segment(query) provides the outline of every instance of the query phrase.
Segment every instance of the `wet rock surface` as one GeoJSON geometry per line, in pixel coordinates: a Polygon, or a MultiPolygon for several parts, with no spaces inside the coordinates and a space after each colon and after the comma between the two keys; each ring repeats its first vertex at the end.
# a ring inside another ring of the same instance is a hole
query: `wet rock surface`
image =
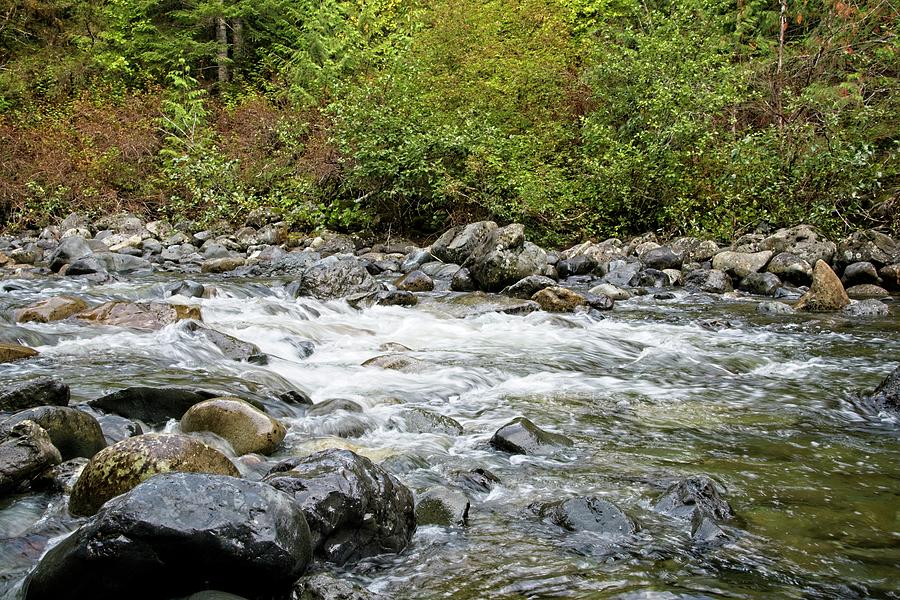
{"type": "Polygon", "coordinates": [[[51,405],[56,406],[67,406],[70,399],[70,389],[68,385],[55,379],[42,379],[35,381],[6,387],[0,390],[0,411],[13,412],[35,407],[51,405]]]}
{"type": "Polygon", "coordinates": [[[88,403],[91,407],[131,419],[137,419],[149,424],[160,425],[170,418],[180,419],[190,407],[202,401],[215,397],[215,393],[178,388],[130,387],[93,400],[88,403]]]}
{"type": "Polygon", "coordinates": [[[539,516],[570,532],[585,531],[612,537],[617,537],[631,534],[636,531],[636,527],[632,519],[627,516],[619,507],[608,501],[594,497],[578,497],[545,504],[535,508],[539,516]]]}
{"type": "Polygon", "coordinates": [[[63,460],[79,457],[90,458],[107,445],[100,425],[94,417],[75,408],[64,406],[41,406],[18,412],[0,423],[0,436],[5,431],[26,420],[36,423],[46,431],[54,445],[58,450],[63,460]]]}
{"type": "Polygon", "coordinates": [[[210,431],[227,440],[238,455],[250,453],[270,454],[276,450],[286,436],[286,427],[279,421],[271,417],[247,402],[237,398],[220,397],[203,401],[190,407],[181,419],[181,428],[183,432],[210,431]]]}
{"type": "Polygon", "coordinates": [[[62,459],[46,431],[33,421],[22,421],[0,433],[0,495],[10,493],[51,466],[60,463],[62,459]]]}
{"type": "Polygon", "coordinates": [[[496,431],[490,440],[490,444],[497,449],[514,454],[545,454],[554,452],[561,448],[573,445],[572,441],[564,435],[549,432],[540,428],[526,418],[518,417],[496,431]]]}

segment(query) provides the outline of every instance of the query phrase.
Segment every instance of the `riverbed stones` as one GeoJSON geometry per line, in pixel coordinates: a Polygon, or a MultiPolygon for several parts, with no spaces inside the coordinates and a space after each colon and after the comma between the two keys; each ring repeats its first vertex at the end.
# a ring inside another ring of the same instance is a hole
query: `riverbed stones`
{"type": "Polygon", "coordinates": [[[31,322],[46,323],[64,319],[88,309],[88,304],[83,299],[73,296],[67,296],[63,295],[36,302],[16,311],[14,316],[18,322],[31,322]]]}
{"type": "Polygon", "coordinates": [[[552,453],[564,447],[572,446],[573,442],[566,436],[546,431],[540,428],[527,418],[523,417],[518,417],[499,428],[490,439],[490,445],[499,450],[514,454],[539,455],[552,453]]]}
{"type": "Polygon", "coordinates": [[[36,381],[10,386],[0,391],[0,411],[7,412],[15,412],[40,406],[67,406],[70,399],[70,389],[68,385],[55,379],[41,379],[36,381]]]}
{"type": "Polygon", "coordinates": [[[378,290],[378,285],[361,262],[352,257],[341,257],[334,255],[318,261],[304,271],[299,281],[299,294],[311,296],[321,300],[329,300],[366,292],[372,292],[378,290]]]}
{"type": "Polygon", "coordinates": [[[183,319],[190,319],[201,320],[200,306],[176,305],[158,302],[147,302],[135,303],[123,301],[111,301],[102,304],[89,311],[78,314],[76,318],[86,321],[104,325],[123,327],[147,331],[154,331],[183,319]]]}
{"type": "Polygon", "coordinates": [[[781,252],[773,257],[767,266],[766,270],[783,280],[798,285],[808,285],[811,281],[813,268],[810,263],[797,255],[786,252],[781,252]]]}
{"type": "Polygon", "coordinates": [[[768,273],[752,273],[743,278],[739,285],[739,289],[755,295],[770,296],[774,296],[777,289],[781,286],[781,282],[775,274],[768,273]]]}
{"type": "Polygon", "coordinates": [[[425,292],[434,290],[434,282],[430,276],[419,270],[413,270],[396,281],[395,284],[398,290],[412,292],[425,292]]]}
{"type": "Polygon", "coordinates": [[[712,264],[713,268],[724,272],[737,279],[742,279],[751,273],[755,273],[763,270],[772,257],[774,253],[770,251],[763,251],[750,253],[744,252],[724,251],[714,256],[712,264]]]}
{"type": "Polygon", "coordinates": [[[515,283],[503,289],[501,294],[515,298],[528,299],[540,290],[557,285],[555,281],[549,277],[541,275],[532,275],[522,279],[515,283]]]}
{"type": "Polygon", "coordinates": [[[63,460],[79,457],[90,458],[107,446],[100,424],[96,419],[87,413],[68,406],[41,406],[21,411],[8,418],[0,424],[0,430],[6,430],[17,424],[27,420],[38,424],[47,432],[54,446],[58,449],[63,460]]]}
{"type": "Polygon", "coordinates": [[[12,362],[37,356],[39,353],[35,350],[19,344],[0,342],[0,363],[12,362]]]}
{"type": "Polygon", "coordinates": [[[146,434],[130,438],[102,450],[93,457],[83,471],[75,485],[70,498],[69,509],[73,515],[91,516],[108,500],[132,489],[140,483],[160,473],[178,472],[207,473],[239,477],[239,471],[226,456],[196,438],[184,435],[158,434],[146,434]]]}
{"type": "Polygon", "coordinates": [[[413,496],[410,490],[391,475],[368,459],[348,450],[329,449],[301,458],[291,458],[275,466],[265,478],[265,482],[294,496],[295,501],[305,514],[311,530],[315,554],[327,561],[340,564],[387,552],[397,553],[407,546],[416,527],[413,496]]]}
{"type": "Polygon", "coordinates": [[[733,290],[733,284],[728,274],[721,270],[715,269],[696,269],[689,272],[685,278],[684,287],[688,290],[719,294],[729,292],[733,290]]]}
{"type": "Polygon", "coordinates": [[[847,287],[866,284],[877,284],[881,283],[881,279],[876,268],[872,263],[866,262],[857,262],[846,266],[841,279],[843,284],[847,287]]]}
{"type": "Polygon", "coordinates": [[[591,496],[573,498],[547,503],[536,507],[540,517],[547,520],[557,526],[571,532],[585,531],[609,537],[621,537],[629,535],[636,531],[636,526],[633,520],[616,505],[608,501],[591,496]]]}
{"type": "Polygon", "coordinates": [[[534,294],[531,299],[539,304],[544,311],[551,312],[573,312],[579,307],[589,304],[584,296],[570,289],[556,286],[553,286],[542,289],[534,294]]]}
{"type": "Polygon", "coordinates": [[[268,364],[268,357],[256,345],[215,330],[197,321],[186,321],[182,330],[195,338],[198,343],[211,345],[218,349],[228,359],[262,365],[268,364]]]}
{"type": "Polygon", "coordinates": [[[267,455],[273,453],[285,438],[287,430],[281,422],[271,417],[252,405],[238,398],[220,397],[204,401],[194,405],[185,413],[181,420],[181,428],[183,432],[210,431],[227,440],[238,455],[257,453],[267,455]]]}
{"type": "Polygon", "coordinates": [[[151,425],[162,425],[169,419],[180,419],[190,407],[200,402],[217,396],[210,392],[177,388],[129,387],[90,401],[89,405],[97,409],[131,419],[137,419],[151,425]]]}
{"type": "Polygon", "coordinates": [[[416,525],[463,526],[468,525],[470,503],[465,494],[460,491],[442,487],[436,487],[430,489],[418,497],[416,504],[416,525]]]}
{"type": "Polygon", "coordinates": [[[836,244],[826,238],[812,226],[803,224],[789,228],[781,229],[759,242],[759,250],[770,250],[776,253],[786,252],[797,256],[813,265],[819,259],[829,263],[833,260],[836,250],[836,244]]]}
{"type": "Polygon", "coordinates": [[[855,232],[838,244],[834,262],[838,268],[858,262],[869,262],[877,267],[900,262],[900,245],[888,235],[874,230],[855,232]]]}
{"type": "Polygon", "coordinates": [[[854,299],[859,299],[882,298],[889,296],[890,294],[887,290],[877,285],[871,284],[859,284],[845,289],[849,298],[854,299]]]}
{"type": "Polygon", "coordinates": [[[13,491],[20,485],[38,475],[50,466],[60,463],[62,459],[59,452],[44,429],[32,421],[26,420],[16,424],[0,433],[0,495],[13,491]]]}
{"type": "Polygon", "coordinates": [[[201,262],[201,272],[214,274],[230,272],[244,265],[246,260],[242,257],[232,256],[225,256],[216,258],[210,258],[201,262]]]}
{"type": "Polygon", "coordinates": [[[650,250],[640,255],[641,260],[647,268],[651,268],[661,271],[668,269],[681,269],[683,262],[682,257],[677,254],[668,246],[660,246],[660,247],[650,250]]]}
{"type": "Polygon", "coordinates": [[[61,240],[58,246],[49,257],[49,266],[52,271],[57,272],[65,265],[92,254],[92,251],[86,240],[80,236],[72,236],[61,240]]]}
{"type": "Polygon", "coordinates": [[[405,428],[407,432],[414,433],[433,433],[451,436],[457,436],[462,434],[464,430],[461,424],[453,418],[422,408],[415,407],[404,410],[401,416],[405,422],[405,428]]]}
{"type": "Polygon", "coordinates": [[[884,317],[890,314],[888,306],[882,302],[876,299],[863,299],[865,300],[853,301],[842,312],[850,317],[884,317]]]}
{"type": "Polygon", "coordinates": [[[850,301],[839,278],[824,261],[820,260],[815,264],[810,290],[802,296],[795,306],[796,309],[814,312],[827,312],[840,310],[849,305],[850,301]]]}
{"type": "Polygon", "coordinates": [[[310,534],[303,513],[291,497],[267,485],[226,476],[191,473],[172,473],[151,478],[123,495],[108,502],[98,514],[48,552],[26,580],[24,597],[28,600],[67,598],[118,599],[122,598],[151,599],[186,595],[201,589],[211,588],[253,597],[284,594],[305,571],[311,559],[310,534]]]}
{"type": "Polygon", "coordinates": [[[691,519],[695,511],[699,511],[717,521],[724,521],[733,517],[734,513],[730,505],[723,497],[725,491],[723,487],[707,475],[693,475],[679,480],[669,486],[654,504],[654,510],[680,519],[691,519]]]}

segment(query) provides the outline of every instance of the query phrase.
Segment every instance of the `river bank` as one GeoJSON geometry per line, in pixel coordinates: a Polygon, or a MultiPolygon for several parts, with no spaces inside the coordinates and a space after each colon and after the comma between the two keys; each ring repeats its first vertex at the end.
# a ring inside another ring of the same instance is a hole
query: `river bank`
{"type": "Polygon", "coordinates": [[[871,232],[833,243],[804,228],[736,241],[730,249],[691,239],[606,241],[553,252],[529,244],[519,228],[479,223],[448,232],[428,248],[335,235],[295,240],[276,223],[257,223],[253,232],[191,232],[124,219],[106,234],[87,224],[4,242],[2,341],[34,349],[36,355],[3,365],[3,410],[39,458],[33,470],[13,481],[0,503],[4,593],[37,597],[87,581],[92,597],[134,592],[134,576],[117,577],[123,563],[148,580],[147,594],[182,596],[213,586],[244,597],[325,597],[339,588],[327,574],[335,574],[360,597],[375,593],[397,598],[460,597],[891,597],[897,492],[896,392],[870,393],[895,367],[900,344],[895,293],[896,242],[871,232]],[[212,577],[212,568],[191,555],[177,555],[186,569],[153,567],[140,549],[160,550],[161,523],[196,532],[196,511],[171,509],[184,497],[203,507],[222,506],[223,497],[245,499],[276,532],[263,540],[235,514],[216,511],[230,529],[209,528],[212,538],[264,544],[253,558],[185,533],[181,540],[196,553],[213,552],[235,577],[212,577]],[[169,460],[152,436],[160,434],[207,445],[205,464],[173,469],[207,473],[163,476],[101,493],[87,483],[102,461],[137,456],[169,460]],[[61,425],[35,410],[78,418],[77,450],[59,440],[61,425]],[[72,560],[97,540],[118,562],[72,560]],[[318,500],[343,489],[335,521],[318,500]],[[304,571],[324,574],[292,586],[304,571]],[[45,406],[65,404],[78,415],[45,406]]]}

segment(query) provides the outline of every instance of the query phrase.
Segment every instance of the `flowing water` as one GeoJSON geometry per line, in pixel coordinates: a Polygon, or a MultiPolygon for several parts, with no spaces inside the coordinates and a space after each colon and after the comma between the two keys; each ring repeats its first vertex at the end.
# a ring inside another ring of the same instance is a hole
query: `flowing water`
{"type": "MultiPolygon", "coordinates": [[[[42,352],[40,358],[0,366],[3,383],[55,376],[71,384],[74,404],[131,385],[177,385],[225,391],[258,399],[291,427],[284,446],[272,460],[332,446],[349,447],[383,465],[418,494],[435,485],[458,486],[458,473],[486,467],[502,480],[490,493],[471,493],[470,525],[466,528],[420,527],[405,553],[363,561],[345,575],[371,590],[402,598],[829,598],[900,597],[900,422],[856,400],[855,393],[873,389],[900,361],[900,319],[895,305],[889,318],[857,320],[816,316],[767,318],[756,315],[753,303],[682,295],[667,303],[644,297],[621,303],[603,319],[535,313],[524,317],[492,313],[460,319],[452,315],[438,293],[413,309],[380,307],[357,311],[340,302],[289,299],[276,281],[206,280],[218,290],[212,299],[179,301],[200,303],[205,323],[258,346],[271,357],[267,366],[228,361],[215,348],[202,346],[176,325],[149,334],[71,322],[19,325],[0,321],[0,340],[20,340],[42,352]],[[710,546],[691,544],[690,524],[652,511],[654,499],[678,476],[706,473],[723,484],[737,517],[727,525],[728,542],[710,546]],[[529,504],[589,494],[613,501],[641,525],[636,535],[614,542],[590,534],[566,532],[535,517],[529,504]],[[486,442],[499,426],[519,415],[574,439],[576,445],[550,457],[510,456],[490,448],[486,442]],[[316,403],[333,397],[356,400],[365,412],[308,417],[265,391],[303,389],[316,403]],[[462,436],[405,432],[401,411],[410,406],[427,408],[458,420],[466,429],[462,436]],[[412,373],[359,366],[389,343],[404,344],[423,365],[412,373]],[[306,359],[298,349],[300,341],[313,341],[316,351],[306,359]],[[342,438],[333,435],[349,429],[363,434],[342,438]]],[[[7,578],[19,578],[49,538],[70,531],[78,522],[61,517],[57,499],[33,494],[0,500],[0,567],[7,578]]],[[[164,298],[162,277],[96,286],[55,279],[17,281],[0,295],[1,312],[53,294],[77,293],[90,300],[164,298]]],[[[260,468],[245,461],[239,465],[249,477],[260,468]]]]}

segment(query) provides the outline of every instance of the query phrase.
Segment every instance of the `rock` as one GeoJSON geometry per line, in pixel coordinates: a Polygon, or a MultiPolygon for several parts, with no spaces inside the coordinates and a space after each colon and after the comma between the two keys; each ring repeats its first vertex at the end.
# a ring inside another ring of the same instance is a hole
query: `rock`
{"type": "Polygon", "coordinates": [[[223,273],[232,271],[245,264],[245,259],[241,257],[237,257],[226,256],[226,257],[215,258],[204,260],[201,264],[201,272],[206,273],[223,273]]]}
{"type": "Polygon", "coordinates": [[[660,300],[664,301],[677,299],[676,298],[675,294],[670,292],[665,292],[661,293],[656,293],[652,295],[655,300],[660,300]]]}
{"type": "Polygon", "coordinates": [[[888,306],[876,299],[866,299],[868,300],[854,301],[842,311],[847,315],[853,317],[879,317],[888,316],[890,313],[888,306]]]}
{"type": "Polygon", "coordinates": [[[879,274],[886,288],[896,291],[900,291],[900,263],[887,265],[879,269],[879,274]]]}
{"type": "Polygon", "coordinates": [[[571,276],[581,275],[585,275],[590,273],[598,266],[596,261],[592,258],[583,254],[579,254],[566,259],[561,260],[557,262],[556,267],[560,279],[564,279],[571,276]]]}
{"type": "Polygon", "coordinates": [[[542,289],[534,294],[531,299],[539,304],[543,310],[550,312],[574,312],[578,306],[585,306],[588,304],[586,298],[580,294],[569,289],[555,286],[542,289]]]}
{"type": "Polygon", "coordinates": [[[810,264],[815,264],[819,259],[829,263],[833,260],[836,250],[836,245],[822,236],[816,229],[808,225],[800,225],[793,227],[779,230],[774,234],[762,240],[758,246],[760,250],[769,250],[776,254],[784,252],[795,255],[810,264]]]}
{"type": "Polygon", "coordinates": [[[625,258],[627,253],[621,241],[613,238],[597,244],[590,242],[586,242],[565,250],[562,254],[563,258],[571,258],[575,256],[582,255],[590,257],[598,266],[611,261],[625,258]]]}
{"type": "Polygon", "coordinates": [[[841,310],[851,303],[838,277],[825,262],[820,260],[815,264],[811,286],[809,291],[803,295],[794,308],[814,312],[824,312],[841,310]]]}
{"type": "Polygon", "coordinates": [[[310,406],[306,413],[306,416],[313,417],[328,415],[340,410],[355,413],[363,413],[363,407],[356,402],[348,399],[340,398],[330,398],[310,406]]]}
{"type": "Polygon", "coordinates": [[[490,313],[499,313],[511,315],[525,315],[540,309],[539,305],[535,301],[515,299],[500,295],[489,295],[479,291],[467,293],[450,299],[443,307],[451,314],[458,317],[472,317],[490,313]]]}
{"type": "Polygon", "coordinates": [[[568,531],[586,531],[612,537],[620,537],[630,535],[636,531],[635,523],[618,507],[612,503],[592,496],[586,497],[577,497],[545,504],[538,508],[538,514],[543,518],[568,531]]]}
{"type": "MultiPolygon", "coordinates": [[[[138,256],[127,255],[123,253],[103,252],[99,252],[88,258],[98,261],[102,268],[101,270],[122,274],[133,273],[140,271],[152,270],[152,266],[149,261],[138,256]]],[[[75,264],[74,262],[70,267],[66,274],[70,275],[75,264]]]]}
{"type": "Polygon", "coordinates": [[[186,297],[201,298],[204,296],[205,288],[202,284],[188,280],[179,282],[167,289],[168,294],[173,296],[178,295],[186,297]]]}
{"type": "Polygon", "coordinates": [[[573,442],[565,436],[542,430],[525,417],[518,417],[497,430],[490,440],[490,444],[497,449],[514,454],[520,454],[535,455],[552,453],[562,447],[572,446],[573,442]]]}
{"type": "Polygon", "coordinates": [[[108,500],[126,492],[157,474],[174,472],[205,473],[240,477],[239,472],[234,465],[226,456],[195,438],[190,436],[152,433],[129,438],[106,448],[97,453],[85,467],[74,487],[69,502],[70,513],[77,516],[91,516],[108,500]]]}
{"type": "Polygon", "coordinates": [[[403,306],[408,307],[418,305],[418,298],[413,292],[397,290],[386,290],[375,293],[375,304],[382,306],[403,306]]]}
{"type": "Polygon", "coordinates": [[[721,294],[734,290],[729,276],[723,271],[715,269],[696,269],[687,273],[684,286],[687,290],[721,294]]]}
{"type": "Polygon", "coordinates": [[[874,264],[867,262],[857,262],[849,265],[845,268],[842,278],[842,283],[847,287],[858,285],[882,283],[874,264]]]}
{"type": "Polygon", "coordinates": [[[65,319],[73,315],[88,309],[88,305],[83,299],[72,296],[57,296],[48,299],[36,302],[16,311],[14,316],[18,322],[34,322],[45,323],[65,319]]]}
{"type": "Polygon", "coordinates": [[[588,290],[590,294],[599,296],[602,295],[607,297],[615,301],[626,300],[631,298],[631,293],[626,290],[619,288],[614,285],[607,283],[603,283],[588,290]]]}
{"type": "Polygon", "coordinates": [[[83,457],[77,457],[49,467],[31,481],[31,488],[38,491],[70,495],[73,487],[85,465],[88,463],[88,459],[83,457]]]}
{"type": "Polygon", "coordinates": [[[658,270],[650,268],[645,268],[638,273],[636,277],[632,278],[631,283],[632,287],[661,288],[668,287],[672,284],[668,274],[658,270]]]}
{"type": "Polygon", "coordinates": [[[714,256],[712,265],[714,269],[723,271],[737,279],[742,279],[751,273],[762,271],[766,266],[775,253],[768,251],[749,253],[728,251],[724,251],[714,256]]]}
{"type": "Polygon", "coordinates": [[[292,592],[286,600],[377,600],[384,597],[372,594],[360,586],[341,579],[329,573],[318,573],[318,574],[301,577],[294,585],[292,592]]]}
{"type": "Polygon", "coordinates": [[[363,362],[361,366],[368,367],[376,367],[384,369],[408,372],[416,372],[420,370],[424,364],[421,360],[399,354],[388,354],[374,357],[363,362]]]}
{"type": "Polygon", "coordinates": [[[662,271],[666,269],[675,269],[680,270],[684,260],[670,248],[666,246],[663,246],[650,250],[639,256],[645,267],[662,271]]]}
{"type": "Polygon", "coordinates": [[[883,298],[889,296],[890,294],[887,290],[879,286],[870,284],[860,284],[847,288],[846,291],[849,298],[854,299],[883,298]]]}
{"type": "Polygon", "coordinates": [[[867,400],[879,406],[882,406],[892,410],[900,410],[900,365],[893,370],[871,394],[867,396],[867,400]]]}
{"type": "Polygon", "coordinates": [[[364,292],[372,292],[378,289],[377,283],[359,261],[354,258],[339,258],[335,255],[320,260],[304,271],[299,282],[299,290],[302,295],[308,295],[323,300],[334,299],[364,292]]]}
{"type": "Polygon", "coordinates": [[[489,221],[482,221],[459,227],[452,228],[439,237],[430,247],[430,253],[437,259],[443,262],[461,264],[473,256],[483,254],[485,249],[491,242],[494,234],[498,227],[496,223],[489,221]]]}
{"type": "Polygon", "coordinates": [[[718,523],[731,519],[734,514],[730,505],[722,496],[725,492],[723,487],[706,475],[696,475],[682,479],[671,485],[659,499],[654,503],[654,510],[681,519],[692,520],[696,511],[718,523]]]}
{"type": "Polygon", "coordinates": [[[52,271],[59,272],[63,266],[86,256],[89,256],[92,252],[85,239],[79,236],[72,236],[62,240],[49,258],[49,266],[52,271]]]}
{"type": "Polygon", "coordinates": [[[769,296],[774,296],[775,292],[783,284],[775,274],[768,273],[752,273],[743,278],[739,285],[739,289],[756,295],[769,296]]]}
{"type": "Polygon", "coordinates": [[[501,482],[498,477],[487,469],[477,468],[470,471],[458,474],[457,479],[459,483],[471,491],[481,493],[488,493],[493,489],[494,485],[501,482]]]}
{"type": "Polygon", "coordinates": [[[435,257],[426,249],[418,249],[409,253],[404,259],[400,266],[400,272],[407,273],[416,270],[424,264],[435,260],[435,257]]]}
{"type": "Polygon", "coordinates": [[[38,475],[49,467],[61,462],[61,456],[45,430],[32,421],[22,421],[5,430],[0,438],[0,496],[13,491],[20,485],[38,475]]]}
{"type": "Polygon", "coordinates": [[[534,275],[523,278],[514,284],[503,289],[500,293],[508,296],[523,299],[529,299],[539,291],[556,285],[555,281],[548,277],[540,275],[534,275]]]}
{"type": "Polygon", "coordinates": [[[437,280],[446,281],[452,280],[452,278],[460,268],[460,266],[452,263],[448,264],[437,261],[423,264],[420,270],[427,275],[437,280]]]}
{"type": "Polygon", "coordinates": [[[796,310],[788,304],[782,302],[772,301],[766,301],[758,304],[756,309],[758,313],[769,315],[787,315],[796,313],[796,310]]]}
{"type": "Polygon", "coordinates": [[[285,438],[287,430],[283,424],[245,401],[230,397],[220,397],[201,402],[188,409],[181,420],[181,428],[182,432],[210,431],[227,440],[238,455],[257,453],[267,455],[273,453],[285,438]]]}
{"type": "Polygon", "coordinates": [[[148,331],[154,331],[183,319],[201,320],[200,306],[175,305],[158,302],[135,303],[123,301],[111,301],[102,304],[89,311],[78,314],[76,318],[105,325],[123,327],[148,331]]]}
{"type": "Polygon", "coordinates": [[[292,458],[277,464],[263,480],[276,488],[294,495],[296,503],[303,509],[311,530],[315,552],[325,560],[340,564],[387,552],[397,553],[407,546],[416,527],[413,494],[391,475],[367,459],[347,450],[329,449],[301,458],[292,458]]]}
{"type": "Polygon", "coordinates": [[[289,496],[265,484],[225,476],[190,473],[174,473],[155,477],[107,503],[96,516],[51,549],[26,580],[24,599],[89,598],[97,600],[128,598],[170,598],[209,588],[249,595],[284,593],[304,573],[311,558],[310,533],[303,514],[289,496]]]}
{"type": "Polygon", "coordinates": [[[417,500],[415,513],[417,525],[462,526],[468,525],[468,517],[470,506],[469,500],[462,492],[442,487],[429,489],[417,500]]]}
{"type": "Polygon", "coordinates": [[[684,277],[682,271],[673,269],[666,269],[662,271],[668,277],[669,281],[669,286],[682,286],[684,282],[684,277]]]}
{"type": "Polygon", "coordinates": [[[5,431],[26,420],[36,423],[47,432],[53,445],[58,449],[63,461],[78,457],[90,458],[107,446],[100,424],[94,417],[82,411],[66,406],[41,406],[18,412],[1,423],[0,428],[5,431]]]}
{"type": "Polygon", "coordinates": [[[226,358],[237,361],[241,361],[264,365],[268,363],[268,357],[254,344],[233,337],[215,330],[196,321],[186,321],[183,330],[197,339],[198,343],[212,345],[222,352],[226,358]]]}
{"type": "Polygon", "coordinates": [[[708,240],[702,241],[696,238],[690,237],[684,237],[676,239],[672,242],[671,247],[672,251],[682,259],[683,263],[692,262],[701,263],[711,260],[719,251],[719,247],[714,241],[708,240]]]}
{"type": "Polygon", "coordinates": [[[151,425],[162,425],[169,419],[180,419],[190,407],[202,401],[215,397],[214,393],[177,388],[129,387],[88,402],[91,407],[131,419],[137,419],[151,425]]]}
{"type": "Polygon", "coordinates": [[[405,422],[406,431],[412,433],[434,433],[452,436],[462,435],[464,430],[461,424],[451,417],[445,416],[429,410],[420,408],[411,408],[403,411],[402,416],[405,422]]]}
{"type": "Polygon", "coordinates": [[[131,437],[135,437],[144,433],[144,430],[138,422],[116,415],[100,415],[97,420],[101,427],[107,445],[111,445],[131,437]]]}
{"type": "Polygon", "coordinates": [[[489,252],[474,259],[471,265],[467,265],[474,281],[481,290],[496,292],[530,275],[540,274],[547,264],[546,252],[532,243],[522,241],[520,245],[515,244],[521,237],[522,225],[514,224],[495,231],[489,252]]]}
{"type": "Polygon", "coordinates": [[[65,266],[58,273],[67,276],[99,275],[101,280],[108,278],[108,274],[103,264],[93,254],[76,260],[65,266]]]}
{"type": "Polygon", "coordinates": [[[610,263],[610,271],[600,279],[602,283],[610,284],[619,288],[626,287],[632,287],[632,280],[636,283],[636,279],[642,267],[640,262],[621,262],[617,264],[610,263]]]}
{"type": "Polygon", "coordinates": [[[783,252],[774,256],[767,266],[767,272],[771,273],[777,276],[781,279],[792,283],[796,285],[808,285],[812,279],[812,267],[810,263],[796,255],[785,252],[783,252]]]}
{"type": "Polygon", "coordinates": [[[419,270],[413,270],[395,282],[395,284],[398,290],[412,292],[421,292],[432,291],[434,288],[434,282],[431,277],[419,270]]]}
{"type": "Polygon", "coordinates": [[[57,380],[51,379],[43,379],[5,388],[0,393],[0,411],[7,412],[15,412],[40,406],[67,406],[70,399],[70,389],[68,385],[57,380]]]}
{"type": "Polygon", "coordinates": [[[11,362],[33,357],[39,354],[36,350],[17,344],[11,343],[0,342],[0,363],[11,362]]]}
{"type": "Polygon", "coordinates": [[[839,243],[834,260],[836,267],[840,268],[856,262],[869,262],[879,268],[886,265],[900,263],[900,245],[889,236],[874,230],[868,230],[854,233],[839,243]]]}
{"type": "Polygon", "coordinates": [[[460,268],[453,274],[451,281],[451,290],[455,291],[464,292],[475,291],[475,283],[471,276],[470,271],[466,268],[460,268]]]}

